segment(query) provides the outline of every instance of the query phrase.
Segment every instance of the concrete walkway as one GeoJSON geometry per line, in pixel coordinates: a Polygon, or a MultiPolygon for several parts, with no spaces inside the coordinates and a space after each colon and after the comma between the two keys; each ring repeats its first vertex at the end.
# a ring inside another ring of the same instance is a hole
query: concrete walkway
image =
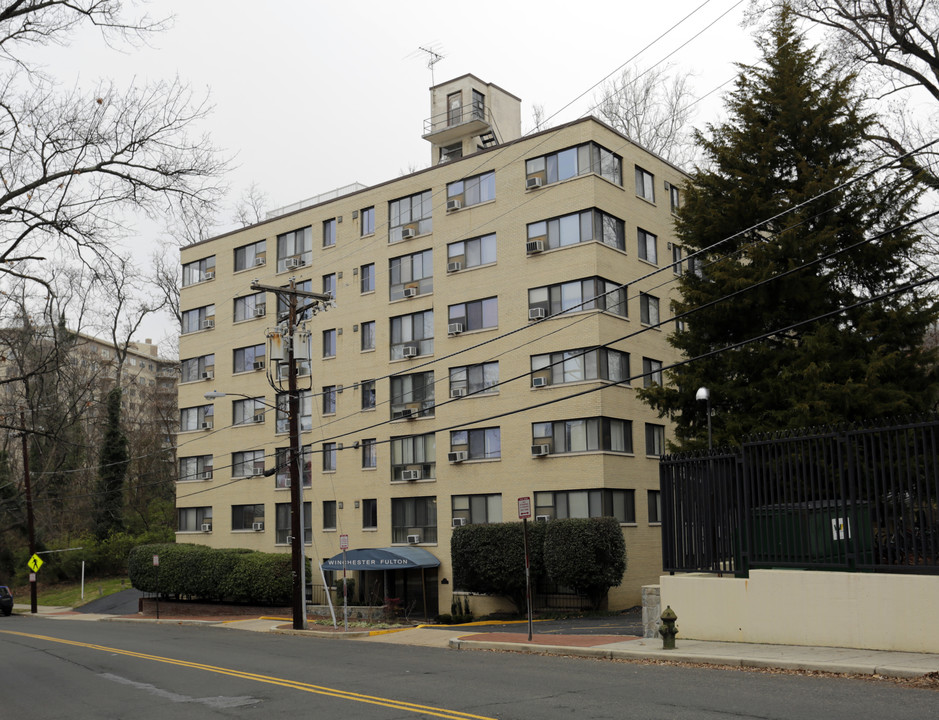
{"type": "MultiPolygon", "coordinates": [[[[159,619],[140,616],[118,616],[78,613],[70,609],[40,606],[36,616],[65,620],[133,622],[160,624],[189,624],[210,625],[242,631],[268,632],[369,643],[373,642],[461,650],[475,649],[612,659],[682,662],[696,664],[871,675],[901,678],[939,677],[939,654],[930,654],[860,649],[703,641],[678,638],[675,650],[663,651],[661,641],[630,636],[566,634],[534,634],[529,643],[527,633],[487,632],[484,623],[460,626],[425,626],[387,631],[366,631],[355,629],[346,633],[327,627],[314,626],[307,630],[292,630],[290,617],[242,618],[196,617],[166,617],[159,619]]],[[[15,605],[14,612],[31,617],[29,605],[15,605]]]]}

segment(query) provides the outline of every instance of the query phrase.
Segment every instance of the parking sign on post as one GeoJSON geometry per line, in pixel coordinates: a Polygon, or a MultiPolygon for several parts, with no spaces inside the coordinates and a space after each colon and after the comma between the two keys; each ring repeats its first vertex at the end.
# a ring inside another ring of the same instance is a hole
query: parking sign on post
{"type": "Polygon", "coordinates": [[[528,544],[528,539],[527,522],[531,515],[531,501],[530,497],[520,497],[518,500],[518,517],[523,520],[523,536],[525,563],[526,589],[526,600],[528,619],[528,640],[532,641],[532,603],[530,583],[530,558],[528,544]]]}
{"type": "Polygon", "coordinates": [[[520,497],[518,500],[518,515],[519,519],[531,518],[531,502],[530,497],[520,497]]]}

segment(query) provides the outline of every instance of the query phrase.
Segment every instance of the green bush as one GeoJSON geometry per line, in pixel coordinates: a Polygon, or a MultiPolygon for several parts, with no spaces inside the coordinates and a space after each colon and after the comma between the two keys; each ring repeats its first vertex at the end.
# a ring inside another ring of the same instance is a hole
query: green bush
{"type": "Polygon", "coordinates": [[[555,520],[547,524],[544,542],[544,561],[547,574],[555,583],[569,587],[589,598],[594,610],[598,610],[606,597],[610,588],[620,585],[626,569],[626,548],[619,522],[614,518],[603,518],[555,520]]]}

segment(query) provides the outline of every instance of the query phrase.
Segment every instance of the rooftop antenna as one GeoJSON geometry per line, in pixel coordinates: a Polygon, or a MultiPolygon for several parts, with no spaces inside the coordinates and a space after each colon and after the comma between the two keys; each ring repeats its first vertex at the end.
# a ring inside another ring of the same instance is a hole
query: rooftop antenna
{"type": "Polygon", "coordinates": [[[442,60],[445,56],[436,50],[435,50],[433,46],[427,47],[419,46],[418,50],[426,53],[428,57],[427,64],[428,69],[430,69],[432,77],[432,86],[436,86],[434,74],[434,65],[438,62],[442,60]]]}

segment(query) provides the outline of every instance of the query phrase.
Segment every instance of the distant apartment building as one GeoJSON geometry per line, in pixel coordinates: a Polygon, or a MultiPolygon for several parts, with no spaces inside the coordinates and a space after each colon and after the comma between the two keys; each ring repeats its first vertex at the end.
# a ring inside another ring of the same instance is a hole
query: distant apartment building
{"type": "Polygon", "coordinates": [[[272,294],[251,290],[252,281],[332,294],[335,307],[305,319],[313,357],[300,365],[302,445],[308,453],[303,480],[306,554],[317,564],[340,553],[340,536],[348,536],[349,548],[397,551],[412,569],[358,570],[359,587],[413,602],[431,614],[449,609],[454,588],[450,536],[459,525],[517,520],[518,498],[530,497],[534,522],[570,517],[614,516],[622,523],[629,563],[622,586],[610,592],[611,609],[639,604],[641,585],[657,582],[661,566],[657,463],[670,428],[636,397],[637,387],[662,380],[661,369],[677,356],[666,340],[676,275],[682,271],[680,246],[674,240],[673,219],[684,174],[592,117],[521,137],[520,99],[469,74],[431,88],[432,114],[422,135],[432,144],[432,167],[368,188],[357,185],[269,216],[269,220],[182,249],[183,282],[177,497],[178,541],[289,553],[290,491],[284,459],[288,445],[282,365],[270,358],[266,335],[284,315],[272,294]],[[205,399],[209,390],[231,393],[225,398],[205,399]]]}

